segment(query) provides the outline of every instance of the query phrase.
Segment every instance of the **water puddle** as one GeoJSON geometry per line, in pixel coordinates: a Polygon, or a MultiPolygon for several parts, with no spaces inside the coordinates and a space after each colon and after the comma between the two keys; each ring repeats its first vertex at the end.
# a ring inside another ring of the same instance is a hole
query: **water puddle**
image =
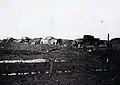
{"type": "MultiPolygon", "coordinates": [[[[39,72],[31,72],[19,73],[13,73],[5,74],[1,74],[1,76],[15,76],[22,75],[26,75],[33,74],[31,75],[37,74],[41,74],[40,70],[39,72]]],[[[64,73],[68,73],[72,71],[68,70],[64,71],[59,70],[55,72],[57,73],[61,73],[59,74],[64,73]]],[[[47,71],[46,70],[45,74],[49,74],[51,72],[47,71]]]]}
{"type": "Polygon", "coordinates": [[[24,73],[15,73],[3,74],[0,75],[4,76],[8,76],[6,75],[10,76],[23,75],[36,74],[36,73],[40,74],[42,72],[26,72],[24,73]]]}
{"type": "MultiPolygon", "coordinates": [[[[34,59],[32,60],[4,60],[0,61],[0,63],[34,63],[47,62],[47,59],[34,59]]],[[[56,60],[53,62],[66,62],[66,60],[59,60],[61,61],[56,60]]]]}

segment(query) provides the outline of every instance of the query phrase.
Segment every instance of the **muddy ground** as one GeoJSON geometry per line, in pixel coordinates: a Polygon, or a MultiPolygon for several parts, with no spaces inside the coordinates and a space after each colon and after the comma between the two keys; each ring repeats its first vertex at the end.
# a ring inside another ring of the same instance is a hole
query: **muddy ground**
{"type": "Polygon", "coordinates": [[[41,51],[36,50],[35,52],[31,51],[21,50],[23,51],[19,50],[12,51],[11,49],[7,50],[5,49],[0,51],[0,60],[4,60],[9,59],[7,60],[24,59],[36,59],[43,58],[48,59],[48,61],[47,63],[27,63],[29,64],[21,63],[10,64],[4,63],[0,64],[0,85],[120,85],[120,73],[119,69],[120,61],[120,52],[119,50],[111,49],[98,49],[94,51],[90,52],[88,52],[85,48],[85,50],[78,48],[66,47],[58,48],[54,47],[50,48],[49,49],[49,50],[54,49],[53,51],[48,52],[46,49],[48,49],[47,46],[43,51],[39,50],[41,51]],[[67,61],[63,63],[59,62],[53,63],[52,75],[49,76],[50,67],[51,65],[50,64],[51,62],[49,61],[52,57],[53,58],[60,60],[64,59],[67,61]],[[14,73],[17,75],[8,75],[12,73],[14,73]],[[18,73],[21,73],[21,75],[18,75],[18,73]],[[28,74],[25,75],[26,71],[28,74]],[[107,60],[107,59],[109,59],[108,63],[107,60]],[[48,71],[48,73],[45,72],[48,71]],[[32,73],[33,71],[34,73],[34,74],[32,73]],[[5,75],[2,74],[7,74],[5,75]]]}

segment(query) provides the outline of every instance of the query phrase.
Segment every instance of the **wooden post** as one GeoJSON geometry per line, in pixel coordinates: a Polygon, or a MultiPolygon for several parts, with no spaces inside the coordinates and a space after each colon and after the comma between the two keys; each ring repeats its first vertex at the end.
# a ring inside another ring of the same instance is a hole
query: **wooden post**
{"type": "Polygon", "coordinates": [[[53,71],[53,69],[55,58],[54,58],[50,60],[50,75],[48,75],[52,77],[53,71]]]}
{"type": "Polygon", "coordinates": [[[50,76],[52,76],[53,64],[54,61],[52,59],[50,62],[50,76]]]}

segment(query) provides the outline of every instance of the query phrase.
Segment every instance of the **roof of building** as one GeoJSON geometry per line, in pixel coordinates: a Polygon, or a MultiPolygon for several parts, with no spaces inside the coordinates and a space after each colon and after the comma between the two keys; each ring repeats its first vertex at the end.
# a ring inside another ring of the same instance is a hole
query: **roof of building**
{"type": "Polygon", "coordinates": [[[110,43],[116,43],[120,44],[120,38],[114,38],[110,40],[110,43]]]}

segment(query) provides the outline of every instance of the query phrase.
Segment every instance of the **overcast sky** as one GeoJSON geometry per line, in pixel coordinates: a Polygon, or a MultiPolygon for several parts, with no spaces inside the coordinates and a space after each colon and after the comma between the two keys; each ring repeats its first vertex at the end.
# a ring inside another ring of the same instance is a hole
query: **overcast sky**
{"type": "Polygon", "coordinates": [[[120,4],[119,6],[120,0],[0,0],[0,38],[11,37],[20,38],[25,36],[32,37],[40,37],[53,36],[59,38],[66,38],[71,39],[80,38],[84,36],[82,35],[89,34],[93,35],[96,37],[100,37],[101,39],[105,39],[107,38],[107,34],[110,33],[110,38],[119,37],[120,37],[120,10],[119,12],[120,4]],[[101,21],[102,19],[103,23],[101,21]]]}

